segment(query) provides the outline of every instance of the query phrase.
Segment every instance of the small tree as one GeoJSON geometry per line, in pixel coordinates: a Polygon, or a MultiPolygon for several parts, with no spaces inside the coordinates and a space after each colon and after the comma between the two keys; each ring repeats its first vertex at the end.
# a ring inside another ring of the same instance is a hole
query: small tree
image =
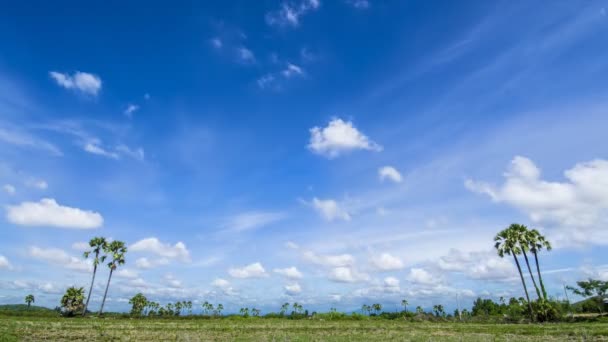
{"type": "Polygon", "coordinates": [[[423,308],[421,306],[417,306],[416,309],[416,313],[419,314],[423,314],[424,312],[423,308]]]}
{"type": "Polygon", "coordinates": [[[251,310],[253,318],[254,317],[259,317],[259,316],[261,312],[260,310],[256,308],[252,308],[251,310]]]}
{"type": "Polygon", "coordinates": [[[375,313],[377,315],[379,315],[382,309],[382,305],[378,303],[375,303],[374,305],[373,303],[371,307],[372,309],[375,313]]]}
{"type": "Polygon", "coordinates": [[[129,304],[132,304],[131,315],[134,315],[141,316],[145,307],[147,306],[148,302],[147,298],[141,293],[138,293],[133,297],[129,300],[129,304]]]}
{"type": "Polygon", "coordinates": [[[280,312],[281,316],[284,316],[285,314],[289,308],[290,304],[287,302],[283,304],[282,304],[280,312]]]}
{"type": "Polygon", "coordinates": [[[597,305],[599,313],[603,313],[603,311],[605,304],[606,294],[608,291],[608,281],[595,280],[590,278],[588,281],[578,281],[577,284],[579,288],[575,288],[567,285],[567,289],[578,295],[586,298],[591,297],[593,298],[597,305]]]}
{"type": "Polygon", "coordinates": [[[66,316],[72,316],[80,312],[84,309],[84,288],[82,287],[78,288],[74,287],[69,287],[61,299],[60,305],[61,303],[62,313],[66,316]]]}
{"type": "Polygon", "coordinates": [[[367,313],[368,317],[371,313],[371,307],[369,305],[365,304],[363,304],[361,310],[363,313],[367,313]]]}
{"type": "Polygon", "coordinates": [[[241,308],[239,311],[239,312],[242,316],[246,318],[249,317],[249,308],[241,308]]]}
{"type": "Polygon", "coordinates": [[[32,294],[28,294],[25,298],[25,301],[28,307],[29,310],[31,303],[35,302],[35,299],[33,295],[32,294]]]}

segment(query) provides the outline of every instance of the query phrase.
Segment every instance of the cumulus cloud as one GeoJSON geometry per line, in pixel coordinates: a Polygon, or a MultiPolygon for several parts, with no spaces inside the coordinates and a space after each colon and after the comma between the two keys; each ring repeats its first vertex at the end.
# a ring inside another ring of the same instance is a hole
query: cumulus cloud
{"type": "Polygon", "coordinates": [[[6,269],[10,270],[13,268],[11,264],[7,258],[5,256],[1,255],[0,256],[0,269],[6,269]]]}
{"type": "Polygon", "coordinates": [[[407,278],[409,281],[415,284],[428,285],[437,285],[442,283],[443,281],[441,278],[431,273],[424,269],[420,268],[411,268],[407,278]]]}
{"type": "Polygon", "coordinates": [[[39,247],[33,246],[29,248],[28,253],[30,257],[44,261],[50,264],[63,267],[68,269],[85,272],[92,270],[92,265],[90,261],[72,256],[60,249],[52,248],[45,249],[39,247]]]}
{"type": "Polygon", "coordinates": [[[227,295],[232,296],[236,295],[237,293],[231,285],[231,283],[227,280],[221,278],[217,278],[210,284],[214,287],[220,289],[223,293],[227,295]]]}
{"type": "Polygon", "coordinates": [[[174,277],[173,275],[169,273],[164,275],[163,279],[166,285],[172,288],[182,288],[182,282],[174,277]]]}
{"type": "Polygon", "coordinates": [[[120,278],[135,279],[139,277],[139,273],[137,271],[130,269],[126,268],[122,268],[115,272],[115,275],[120,278]]]}
{"type": "Polygon", "coordinates": [[[352,283],[365,281],[369,280],[369,275],[357,271],[352,267],[344,266],[346,267],[336,267],[330,270],[328,275],[328,279],[335,282],[352,283]]]}
{"type": "Polygon", "coordinates": [[[507,259],[499,258],[494,251],[468,252],[463,252],[456,249],[450,249],[447,255],[440,257],[437,262],[437,266],[443,271],[463,273],[472,279],[487,280],[502,280],[511,278],[516,276],[514,265],[507,259]]]}
{"type": "Polygon", "coordinates": [[[332,199],[319,199],[315,197],[311,203],[312,207],[327,221],[341,220],[348,221],[352,218],[350,215],[339,203],[332,199]]]}
{"type": "Polygon", "coordinates": [[[355,264],[355,259],[352,255],[348,254],[330,255],[320,255],[310,251],[303,252],[303,258],[307,261],[319,265],[330,267],[334,267],[351,266],[355,264]]]}
{"type": "Polygon", "coordinates": [[[81,92],[85,94],[96,96],[102,87],[102,82],[100,78],[96,75],[90,73],[82,72],[78,71],[71,75],[66,73],[62,73],[54,71],[49,72],[49,74],[56,82],[58,85],[67,89],[72,89],[81,92]]]}
{"type": "Polygon", "coordinates": [[[371,262],[375,269],[382,271],[390,271],[399,270],[404,267],[402,260],[388,253],[382,253],[382,254],[371,257],[371,262]]]}
{"type": "Polygon", "coordinates": [[[165,258],[153,259],[151,260],[145,257],[141,257],[136,260],[135,264],[137,268],[144,269],[149,269],[154,268],[160,266],[164,266],[169,264],[169,259],[165,258]]]}
{"type": "Polygon", "coordinates": [[[7,220],[14,224],[28,226],[45,226],[72,229],[92,229],[101,227],[103,224],[103,217],[99,213],[61,205],[57,203],[55,199],[48,198],[44,198],[37,202],[24,202],[18,205],[11,206],[7,206],[6,213],[7,220]]]}
{"type": "Polygon", "coordinates": [[[138,241],[130,246],[129,245],[129,250],[135,252],[145,252],[152,253],[158,256],[178,260],[184,262],[190,262],[191,260],[190,253],[186,246],[182,241],[178,242],[174,245],[167,243],[162,243],[157,237],[150,237],[138,241]]]}
{"type": "Polygon", "coordinates": [[[13,185],[9,184],[5,184],[4,186],[3,184],[3,190],[6,194],[10,195],[14,195],[16,193],[16,189],[13,185]]]}
{"type": "Polygon", "coordinates": [[[71,245],[72,249],[83,252],[89,249],[89,243],[83,241],[81,242],[76,242],[71,245]]]}
{"type": "Polygon", "coordinates": [[[481,182],[468,179],[465,183],[466,188],[474,192],[488,195],[495,202],[509,204],[525,212],[533,223],[545,225],[550,228],[557,245],[580,244],[588,243],[599,244],[608,244],[608,236],[605,227],[608,222],[608,161],[599,159],[577,164],[572,168],[564,172],[565,181],[560,182],[541,180],[541,170],[528,158],[516,156],[512,161],[508,171],[504,174],[505,182],[498,187],[485,182],[481,182]]]}
{"type": "Polygon", "coordinates": [[[388,276],[390,277],[388,277],[384,278],[383,283],[383,292],[390,293],[396,293],[400,292],[400,282],[397,278],[388,276]]]}
{"type": "Polygon", "coordinates": [[[295,27],[299,26],[301,17],[310,12],[316,10],[320,7],[320,0],[303,0],[296,4],[285,2],[282,3],[280,9],[266,14],[266,23],[271,26],[277,26],[281,27],[288,26],[295,27]]]}
{"type": "Polygon", "coordinates": [[[230,268],[228,271],[229,275],[235,278],[258,278],[267,277],[268,275],[265,270],[261,263],[257,262],[250,264],[241,268],[230,268]]]}
{"type": "Polygon", "coordinates": [[[301,279],[303,276],[301,272],[294,266],[290,267],[281,269],[277,268],[272,271],[276,273],[284,276],[289,279],[301,279]]]}
{"type": "Polygon", "coordinates": [[[390,166],[385,166],[378,169],[378,173],[380,181],[388,180],[392,181],[396,183],[401,183],[402,181],[402,177],[401,175],[394,167],[390,166]]]}
{"type": "Polygon", "coordinates": [[[243,46],[236,48],[236,52],[238,60],[242,63],[247,64],[251,64],[255,63],[256,59],[254,53],[249,49],[243,46]]]}
{"type": "Polygon", "coordinates": [[[289,295],[296,295],[301,293],[302,291],[301,286],[298,284],[300,283],[295,283],[291,284],[287,284],[284,288],[285,288],[285,292],[289,295]]]}
{"type": "Polygon", "coordinates": [[[337,157],[341,154],[355,150],[360,150],[381,151],[382,147],[368,138],[368,137],[355,128],[352,122],[336,118],[331,120],[326,127],[314,127],[310,129],[310,139],[308,147],[312,152],[326,157],[331,159],[337,157]]]}

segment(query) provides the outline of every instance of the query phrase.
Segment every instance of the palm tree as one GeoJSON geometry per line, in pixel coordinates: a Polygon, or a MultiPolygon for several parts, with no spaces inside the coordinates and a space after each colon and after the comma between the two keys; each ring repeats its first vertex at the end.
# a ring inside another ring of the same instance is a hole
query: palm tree
{"type": "Polygon", "coordinates": [[[64,314],[71,316],[77,313],[84,308],[84,288],[80,287],[81,288],[71,287],[66,290],[66,292],[61,300],[61,306],[64,310],[64,314]]]}
{"type": "Polygon", "coordinates": [[[111,278],[114,270],[120,265],[125,264],[125,256],[127,249],[124,242],[120,241],[113,241],[105,246],[104,252],[111,256],[112,260],[108,264],[110,271],[100,310],[98,315],[102,315],[105,302],[110,284],[111,278]]]}
{"type": "Polygon", "coordinates": [[[542,299],[540,290],[536,283],[533,273],[530,266],[528,257],[526,252],[530,250],[530,240],[529,242],[530,234],[528,229],[525,225],[517,224],[513,224],[509,227],[514,230],[517,237],[518,242],[523,255],[533,284],[539,300],[542,299]]]}
{"type": "Polygon", "coordinates": [[[421,314],[425,312],[424,311],[422,307],[421,306],[417,306],[416,308],[416,312],[417,314],[421,314]]]}
{"type": "Polygon", "coordinates": [[[88,258],[92,253],[94,257],[93,262],[93,272],[92,279],[89,292],[87,297],[82,315],[85,316],[86,314],[89,302],[94,284],[97,268],[97,266],[105,261],[106,257],[105,255],[100,256],[101,251],[105,250],[107,243],[106,239],[103,237],[95,237],[89,241],[90,251],[84,251],[84,258],[88,258]]]}
{"type": "Polygon", "coordinates": [[[216,307],[217,316],[221,316],[221,313],[223,309],[224,309],[223,304],[219,303],[216,307]]]}
{"type": "Polygon", "coordinates": [[[499,257],[503,258],[505,254],[512,255],[515,261],[520,277],[524,290],[526,296],[531,319],[533,319],[533,312],[532,307],[526,285],[517,256],[516,255],[521,253],[521,249],[518,243],[518,234],[516,230],[512,228],[513,226],[512,224],[510,227],[499,232],[494,238],[496,251],[499,257]]]}
{"type": "Polygon", "coordinates": [[[537,229],[533,229],[528,231],[527,238],[530,248],[530,250],[533,254],[535,258],[536,267],[539,281],[543,296],[544,300],[547,300],[547,295],[542,278],[539,265],[538,257],[538,253],[544,248],[549,252],[552,248],[550,243],[537,229]]]}
{"type": "Polygon", "coordinates": [[[375,310],[376,315],[377,315],[381,312],[382,308],[382,305],[378,303],[374,304],[373,303],[371,307],[374,312],[375,310]]]}
{"type": "Polygon", "coordinates": [[[28,307],[29,310],[31,303],[35,302],[35,299],[33,295],[32,294],[28,294],[25,298],[25,301],[28,307]]]}
{"type": "Polygon", "coordinates": [[[407,305],[409,304],[407,300],[405,299],[404,298],[401,302],[401,304],[404,308],[404,312],[408,313],[407,312],[407,305]]]}
{"type": "Polygon", "coordinates": [[[283,316],[289,308],[290,304],[288,302],[284,303],[281,307],[280,314],[283,316]]]}

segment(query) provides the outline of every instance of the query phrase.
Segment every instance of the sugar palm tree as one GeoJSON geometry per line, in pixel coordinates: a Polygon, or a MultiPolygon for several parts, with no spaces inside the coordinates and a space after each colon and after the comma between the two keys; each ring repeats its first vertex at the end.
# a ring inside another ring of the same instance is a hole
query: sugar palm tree
{"type": "Polygon", "coordinates": [[[71,287],[66,290],[66,292],[61,299],[61,306],[64,310],[64,314],[68,316],[72,316],[77,313],[84,308],[84,288],[80,287],[81,288],[71,287]]]}
{"type": "Polygon", "coordinates": [[[32,294],[28,294],[25,298],[25,301],[28,307],[29,310],[31,303],[35,302],[35,299],[33,295],[32,294]]]}
{"type": "Polygon", "coordinates": [[[91,254],[93,257],[93,273],[90,287],[84,307],[82,315],[85,316],[86,314],[92,291],[94,284],[97,268],[99,264],[104,262],[106,258],[105,254],[100,256],[101,252],[105,250],[107,243],[106,239],[103,237],[95,237],[89,241],[90,250],[84,252],[84,258],[88,258],[91,254]]]}
{"type": "Polygon", "coordinates": [[[290,304],[287,302],[283,304],[282,304],[280,312],[281,315],[284,315],[287,311],[289,308],[290,304]]]}
{"type": "Polygon", "coordinates": [[[107,244],[104,250],[111,258],[111,261],[107,264],[110,270],[109,275],[100,310],[99,315],[103,314],[103,310],[112,275],[119,265],[125,265],[125,256],[127,249],[124,242],[120,241],[112,241],[111,243],[107,244]]]}
{"type": "Polygon", "coordinates": [[[224,309],[223,304],[219,303],[216,307],[217,316],[221,316],[222,310],[224,309]]]}
{"type": "Polygon", "coordinates": [[[512,255],[516,264],[525,293],[527,301],[531,319],[533,319],[533,312],[532,307],[526,285],[521,268],[517,255],[521,253],[521,249],[518,242],[518,232],[514,229],[512,224],[510,227],[499,232],[494,238],[496,251],[499,257],[503,258],[505,254],[508,255],[512,255]]]}
{"type": "Polygon", "coordinates": [[[405,299],[404,298],[401,302],[401,304],[404,308],[404,312],[408,313],[407,312],[407,305],[409,304],[407,300],[405,299]]]}
{"type": "Polygon", "coordinates": [[[524,257],[525,262],[530,275],[531,279],[539,300],[543,298],[541,294],[540,290],[537,284],[528,259],[527,252],[530,251],[530,232],[525,225],[517,224],[513,224],[509,227],[514,230],[519,246],[524,257]]]}
{"type": "Polygon", "coordinates": [[[543,248],[549,251],[553,248],[550,243],[537,229],[533,229],[528,231],[527,236],[527,241],[530,247],[530,250],[534,255],[537,273],[544,300],[547,300],[547,295],[542,278],[540,270],[538,258],[538,254],[543,248]]]}

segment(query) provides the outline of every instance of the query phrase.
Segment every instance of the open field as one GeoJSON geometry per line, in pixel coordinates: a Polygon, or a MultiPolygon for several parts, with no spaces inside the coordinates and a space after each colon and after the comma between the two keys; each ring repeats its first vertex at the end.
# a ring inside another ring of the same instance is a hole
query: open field
{"type": "Polygon", "coordinates": [[[212,320],[177,319],[115,319],[79,318],[73,319],[37,317],[18,317],[0,316],[0,341],[81,340],[114,341],[118,340],[155,341],[403,341],[560,341],[568,340],[577,341],[608,341],[608,323],[568,323],[535,325],[529,324],[429,323],[416,323],[393,320],[330,321],[308,320],[260,319],[234,320],[230,319],[212,320]]]}

